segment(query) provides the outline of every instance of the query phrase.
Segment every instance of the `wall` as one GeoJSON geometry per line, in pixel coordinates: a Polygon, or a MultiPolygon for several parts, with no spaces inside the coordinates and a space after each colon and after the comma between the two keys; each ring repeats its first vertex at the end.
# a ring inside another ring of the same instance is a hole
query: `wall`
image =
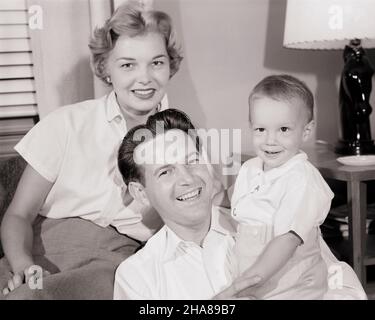
{"type": "Polygon", "coordinates": [[[38,5],[42,10],[43,27],[40,29],[30,30],[36,71],[37,99],[39,112],[42,117],[60,106],[91,98],[93,97],[93,79],[90,67],[89,56],[88,42],[90,34],[90,9],[88,0],[28,0],[29,5],[38,5]]]}
{"type": "MultiPolygon", "coordinates": [[[[247,153],[251,151],[248,124],[247,97],[252,87],[264,76],[275,73],[291,73],[307,83],[315,95],[316,101],[317,125],[315,135],[316,139],[327,141],[334,144],[337,140],[339,132],[338,123],[338,90],[339,78],[343,65],[341,51],[301,51],[282,48],[286,0],[154,0],[154,7],[168,12],[174,21],[183,46],[185,58],[180,71],[170,85],[169,96],[170,105],[179,107],[187,112],[198,125],[209,128],[242,128],[242,151],[247,153]]],[[[373,65],[375,65],[375,50],[369,52],[373,65]]],[[[374,114],[371,116],[373,136],[375,132],[374,114]]],[[[375,107],[375,94],[372,94],[371,103],[375,107]]]]}
{"type": "MultiPolygon", "coordinates": [[[[252,87],[264,76],[275,73],[290,73],[305,81],[312,90],[316,98],[317,127],[315,137],[333,144],[337,141],[339,131],[338,118],[338,90],[339,76],[343,65],[341,51],[304,51],[285,49],[282,45],[286,0],[153,0],[154,7],[168,12],[174,20],[184,53],[184,59],[180,70],[171,81],[168,92],[170,105],[184,109],[199,126],[209,128],[242,128],[242,151],[247,153],[251,151],[248,124],[247,97],[252,87]]],[[[36,32],[42,40],[39,44],[43,65],[42,90],[38,90],[38,99],[42,106],[42,116],[59,106],[94,97],[93,79],[89,64],[89,51],[87,45],[93,18],[93,3],[98,8],[108,6],[108,0],[27,0],[41,4],[44,14],[44,29],[36,32]]],[[[375,66],[375,50],[367,52],[375,66]]],[[[375,120],[372,114],[372,131],[375,138],[375,120]]],[[[375,107],[375,94],[372,93],[371,104],[375,107]]],[[[115,5],[125,0],[115,0],[115,5]]],[[[98,18],[103,20],[107,12],[98,18]]]]}

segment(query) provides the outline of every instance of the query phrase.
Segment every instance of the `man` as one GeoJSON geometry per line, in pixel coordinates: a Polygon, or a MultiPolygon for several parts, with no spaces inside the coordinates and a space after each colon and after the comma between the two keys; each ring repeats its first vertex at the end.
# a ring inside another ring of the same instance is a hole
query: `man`
{"type": "MultiPolygon", "coordinates": [[[[145,206],[153,206],[160,215],[165,224],[147,243],[145,247],[123,262],[117,269],[115,278],[114,299],[189,299],[234,298],[241,297],[241,290],[257,284],[261,279],[257,276],[250,279],[238,277],[236,262],[233,252],[236,227],[235,223],[224,209],[213,205],[212,200],[215,189],[212,175],[203,157],[198,139],[194,133],[194,128],[188,117],[180,111],[169,109],[151,116],[145,125],[136,127],[129,131],[124,139],[119,151],[118,162],[120,170],[132,196],[145,206]]],[[[361,292],[357,290],[355,281],[353,292],[344,292],[352,298],[361,296],[361,292]]],[[[331,291],[331,298],[335,298],[336,291],[331,291]]]]}
{"type": "Polygon", "coordinates": [[[191,130],[195,129],[183,113],[171,109],[154,115],[147,124],[129,132],[120,148],[119,157],[119,167],[132,196],[144,205],[152,205],[160,215],[165,225],[146,245],[134,258],[121,264],[116,273],[114,299],[207,299],[211,298],[230,284],[236,271],[235,260],[232,256],[234,241],[235,226],[229,215],[225,214],[218,208],[212,206],[213,179],[199,149],[198,141],[191,130]],[[137,134],[146,138],[142,143],[137,134]]]}

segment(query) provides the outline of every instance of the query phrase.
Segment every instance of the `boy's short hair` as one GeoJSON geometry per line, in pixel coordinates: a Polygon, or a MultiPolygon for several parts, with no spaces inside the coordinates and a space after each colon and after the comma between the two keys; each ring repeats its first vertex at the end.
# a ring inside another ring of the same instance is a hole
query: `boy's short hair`
{"type": "Polygon", "coordinates": [[[191,137],[196,144],[197,151],[200,152],[200,140],[196,134],[196,130],[189,117],[182,111],[175,109],[167,109],[150,116],[145,124],[134,127],[128,131],[121,144],[118,153],[118,166],[125,184],[129,184],[129,182],[134,181],[139,182],[145,185],[143,171],[140,165],[134,162],[134,150],[138,145],[154,138],[159,134],[165,133],[170,130],[174,129],[178,129],[183,131],[191,137]]]}
{"type": "MultiPolygon", "coordinates": [[[[314,119],[314,98],[312,93],[305,83],[298,79],[290,75],[283,74],[281,75],[273,75],[266,77],[257,84],[252,91],[249,97],[249,108],[251,105],[253,100],[260,97],[268,97],[277,100],[285,100],[289,101],[293,99],[298,99],[302,101],[305,105],[308,117],[308,122],[314,119]]],[[[249,117],[250,119],[250,112],[249,117]]]]}

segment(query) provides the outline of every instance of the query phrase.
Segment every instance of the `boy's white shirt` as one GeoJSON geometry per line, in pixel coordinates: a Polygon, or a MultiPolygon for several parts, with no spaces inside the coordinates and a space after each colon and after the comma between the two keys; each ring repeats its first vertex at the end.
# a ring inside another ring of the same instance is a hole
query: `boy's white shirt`
{"type": "Polygon", "coordinates": [[[327,286],[327,269],[322,260],[319,241],[320,233],[319,225],[323,222],[330,209],[330,205],[333,194],[317,169],[310,164],[305,153],[300,152],[281,166],[264,172],[263,167],[263,161],[258,157],[249,160],[242,166],[236,181],[232,201],[232,215],[239,223],[239,232],[237,236],[236,254],[238,258],[241,271],[248,269],[255,262],[265,249],[268,243],[277,236],[293,231],[302,239],[303,245],[299,246],[293,255],[288,261],[257,293],[262,299],[322,299],[327,286]]]}
{"type": "Polygon", "coordinates": [[[283,165],[265,172],[263,170],[263,161],[258,157],[248,160],[243,164],[237,177],[231,201],[232,217],[240,223],[264,226],[274,229],[272,237],[286,233],[292,230],[305,240],[312,228],[317,227],[323,222],[330,209],[331,199],[335,196],[316,168],[307,161],[307,156],[304,152],[300,152],[283,165]]]}

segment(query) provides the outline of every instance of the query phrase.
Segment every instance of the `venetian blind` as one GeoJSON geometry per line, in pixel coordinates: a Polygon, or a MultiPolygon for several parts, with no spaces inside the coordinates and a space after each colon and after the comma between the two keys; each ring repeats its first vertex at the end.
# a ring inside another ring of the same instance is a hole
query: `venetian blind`
{"type": "Polygon", "coordinates": [[[0,3],[0,119],[6,119],[32,117],[38,116],[33,67],[32,52],[30,42],[28,22],[28,14],[26,0],[1,0],[0,3]]]}

